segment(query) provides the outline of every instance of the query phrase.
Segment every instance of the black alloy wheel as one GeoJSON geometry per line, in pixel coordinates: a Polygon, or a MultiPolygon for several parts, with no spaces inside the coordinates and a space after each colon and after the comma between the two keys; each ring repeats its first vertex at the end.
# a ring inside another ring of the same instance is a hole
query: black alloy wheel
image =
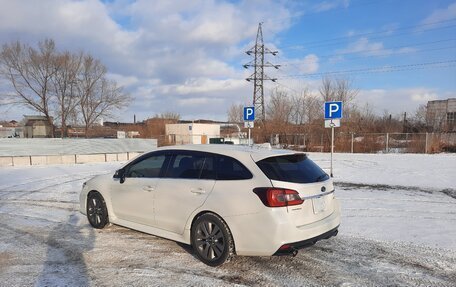
{"type": "Polygon", "coordinates": [[[198,258],[204,263],[214,267],[222,264],[230,259],[234,252],[234,246],[231,234],[228,227],[221,218],[214,214],[210,213],[206,213],[199,217],[193,224],[191,237],[192,245],[198,258]]]}
{"type": "Polygon", "coordinates": [[[95,192],[91,192],[88,197],[87,202],[87,215],[89,222],[94,228],[101,229],[105,227],[109,223],[108,214],[105,202],[103,198],[99,193],[95,192]]]}

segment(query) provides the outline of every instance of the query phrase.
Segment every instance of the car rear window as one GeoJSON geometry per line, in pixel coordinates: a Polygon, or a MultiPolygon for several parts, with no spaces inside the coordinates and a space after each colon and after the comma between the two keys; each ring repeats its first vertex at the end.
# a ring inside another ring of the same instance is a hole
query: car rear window
{"type": "Polygon", "coordinates": [[[317,165],[304,154],[294,154],[290,155],[279,156],[266,158],[257,162],[258,166],[269,179],[273,180],[297,183],[312,183],[322,181],[329,179],[329,176],[317,165]]]}

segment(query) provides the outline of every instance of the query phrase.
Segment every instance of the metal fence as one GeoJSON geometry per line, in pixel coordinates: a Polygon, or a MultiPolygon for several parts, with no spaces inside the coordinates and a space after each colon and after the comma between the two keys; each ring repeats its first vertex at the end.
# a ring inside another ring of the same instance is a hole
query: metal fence
{"type": "MultiPolygon", "coordinates": [[[[355,153],[429,153],[445,151],[455,151],[456,143],[456,133],[339,133],[335,132],[335,141],[334,152],[355,153]]],[[[319,134],[274,134],[270,136],[270,144],[276,147],[307,151],[330,152],[331,136],[329,132],[319,134]]]]}

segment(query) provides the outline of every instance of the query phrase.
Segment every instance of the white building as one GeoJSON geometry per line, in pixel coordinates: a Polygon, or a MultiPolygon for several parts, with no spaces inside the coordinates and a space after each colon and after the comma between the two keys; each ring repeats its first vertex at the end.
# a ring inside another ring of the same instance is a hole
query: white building
{"type": "Polygon", "coordinates": [[[166,124],[166,135],[170,143],[177,144],[208,144],[211,138],[220,138],[220,124],[192,123],[182,123],[180,124],[166,124]]]}

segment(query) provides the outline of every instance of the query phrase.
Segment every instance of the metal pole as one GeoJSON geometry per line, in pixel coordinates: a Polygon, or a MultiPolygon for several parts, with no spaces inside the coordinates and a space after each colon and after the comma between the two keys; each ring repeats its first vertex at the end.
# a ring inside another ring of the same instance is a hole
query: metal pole
{"type": "Polygon", "coordinates": [[[251,146],[251,129],[249,124],[248,133],[248,145],[251,146]]]}
{"type": "Polygon", "coordinates": [[[331,161],[330,172],[330,176],[333,177],[333,160],[334,144],[334,127],[332,124],[331,129],[331,161]]]}
{"type": "Polygon", "coordinates": [[[351,153],[354,153],[354,133],[352,133],[351,136],[351,153]]]}
{"type": "Polygon", "coordinates": [[[386,136],[386,153],[390,152],[389,151],[389,133],[387,133],[386,136]]]}

